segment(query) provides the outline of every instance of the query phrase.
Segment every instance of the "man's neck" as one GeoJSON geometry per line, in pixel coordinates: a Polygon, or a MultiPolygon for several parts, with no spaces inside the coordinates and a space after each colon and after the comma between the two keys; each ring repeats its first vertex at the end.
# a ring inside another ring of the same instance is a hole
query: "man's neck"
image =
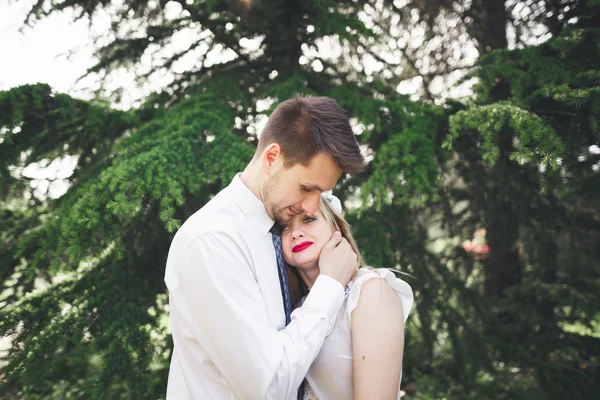
{"type": "Polygon", "coordinates": [[[262,202],[262,197],[260,191],[260,185],[259,180],[260,172],[257,167],[251,162],[246,166],[245,170],[241,173],[240,178],[246,187],[251,190],[254,195],[262,202]]]}

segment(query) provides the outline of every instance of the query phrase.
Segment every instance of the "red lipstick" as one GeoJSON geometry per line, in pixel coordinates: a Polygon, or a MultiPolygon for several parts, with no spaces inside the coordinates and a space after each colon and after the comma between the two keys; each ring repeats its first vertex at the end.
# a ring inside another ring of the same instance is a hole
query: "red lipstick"
{"type": "Polygon", "coordinates": [[[313,242],[307,241],[297,245],[292,248],[292,252],[294,253],[302,251],[309,247],[313,244],[313,242]]]}

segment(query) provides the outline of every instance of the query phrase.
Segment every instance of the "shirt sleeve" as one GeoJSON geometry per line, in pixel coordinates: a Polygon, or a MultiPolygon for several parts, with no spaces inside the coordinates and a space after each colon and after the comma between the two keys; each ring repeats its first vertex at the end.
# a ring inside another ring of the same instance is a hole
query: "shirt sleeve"
{"type": "MultiPolygon", "coordinates": [[[[207,232],[195,238],[174,260],[178,276],[169,286],[171,314],[177,314],[188,330],[187,335],[203,349],[223,377],[241,399],[295,399],[298,388],[321,347],[326,336],[331,332],[344,299],[343,289],[340,283],[327,276],[319,276],[303,306],[293,312],[291,322],[280,332],[270,326],[267,312],[258,283],[242,248],[244,241],[223,232],[207,232]]],[[[193,379],[193,371],[184,371],[186,380],[193,379]]]]}

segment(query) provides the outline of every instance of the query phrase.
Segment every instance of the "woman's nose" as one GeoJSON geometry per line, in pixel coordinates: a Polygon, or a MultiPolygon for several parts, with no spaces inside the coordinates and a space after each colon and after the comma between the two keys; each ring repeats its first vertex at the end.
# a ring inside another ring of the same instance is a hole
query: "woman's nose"
{"type": "Polygon", "coordinates": [[[294,229],[292,232],[292,239],[295,240],[304,237],[304,233],[302,230],[298,229],[294,229]]]}

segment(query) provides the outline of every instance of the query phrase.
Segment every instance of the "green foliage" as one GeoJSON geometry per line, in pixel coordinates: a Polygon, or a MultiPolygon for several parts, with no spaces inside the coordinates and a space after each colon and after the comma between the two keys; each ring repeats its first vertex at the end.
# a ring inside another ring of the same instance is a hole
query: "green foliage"
{"type": "Polygon", "coordinates": [[[12,197],[20,198],[30,182],[23,177],[13,176],[10,169],[27,166],[33,162],[47,159],[51,160],[69,155],[79,157],[78,174],[82,174],[95,165],[101,163],[108,157],[114,140],[139,123],[134,115],[109,109],[105,106],[82,101],[63,94],[54,94],[46,84],[24,86],[0,93],[0,143],[3,155],[0,159],[0,200],[7,200],[12,197]]]}
{"type": "Polygon", "coordinates": [[[598,180],[598,150],[591,151],[600,141],[594,122],[598,114],[598,53],[589,51],[590,46],[597,47],[600,39],[597,23],[598,5],[589,4],[577,24],[564,28],[560,35],[539,46],[519,50],[494,52],[482,58],[472,75],[480,78],[473,103],[450,117],[450,130],[443,147],[459,152],[461,158],[454,167],[463,179],[461,187],[456,187],[455,196],[464,190],[479,194],[460,196],[469,200],[469,207],[481,211],[466,218],[449,218],[453,223],[470,219],[487,228],[490,254],[482,263],[484,274],[483,290],[487,297],[496,297],[494,306],[490,306],[486,334],[505,362],[533,371],[541,394],[553,393],[560,398],[587,398],[597,390],[598,359],[583,348],[595,348],[598,344],[596,337],[575,335],[563,327],[596,320],[598,312],[589,305],[598,302],[599,265],[595,255],[597,251],[591,243],[598,240],[600,224],[597,193],[590,187],[583,189],[580,184],[591,185],[598,180]]]}
{"type": "Polygon", "coordinates": [[[460,111],[450,118],[450,135],[444,144],[445,148],[451,148],[452,141],[462,132],[469,129],[476,131],[482,136],[482,159],[492,166],[498,161],[500,150],[497,139],[509,129],[514,135],[514,151],[509,154],[510,160],[522,165],[528,163],[537,163],[548,167],[554,171],[559,168],[560,160],[563,155],[563,146],[560,138],[551,126],[546,125],[539,116],[513,106],[509,103],[500,103],[490,105],[476,106],[464,111],[460,111]]]}

